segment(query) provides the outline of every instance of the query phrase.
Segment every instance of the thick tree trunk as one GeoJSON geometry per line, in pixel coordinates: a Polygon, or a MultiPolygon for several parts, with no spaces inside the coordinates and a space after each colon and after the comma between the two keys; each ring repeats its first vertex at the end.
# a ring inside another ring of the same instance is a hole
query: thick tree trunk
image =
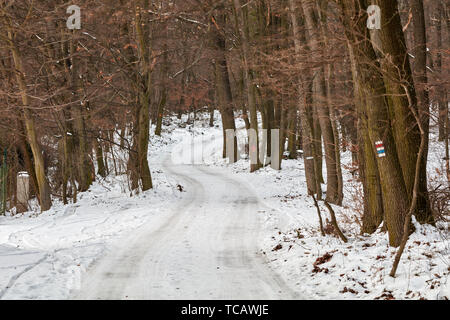
{"type": "Polygon", "coordinates": [[[45,211],[49,210],[52,204],[51,197],[51,192],[46,175],[45,176],[44,160],[41,147],[38,140],[35,127],[35,123],[29,107],[30,106],[25,76],[25,72],[21,57],[18,48],[15,46],[12,32],[8,30],[8,37],[10,45],[10,48],[13,58],[16,71],[16,77],[19,88],[22,101],[26,135],[33,154],[34,164],[34,169],[38,186],[41,211],[45,211]]]}
{"type": "Polygon", "coordinates": [[[383,207],[382,194],[379,174],[378,169],[377,161],[368,132],[367,124],[361,123],[359,143],[359,154],[360,176],[363,185],[364,197],[364,212],[362,220],[362,224],[361,233],[374,233],[383,221],[383,207]]]}
{"type": "Polygon", "coordinates": [[[80,80],[78,70],[80,63],[76,58],[76,45],[74,44],[73,33],[67,37],[64,32],[61,37],[66,41],[62,48],[62,55],[66,57],[64,61],[65,76],[70,88],[70,93],[65,97],[71,104],[63,111],[66,130],[70,128],[70,133],[73,134],[71,141],[73,145],[70,156],[74,158],[75,169],[77,173],[75,176],[79,182],[78,187],[79,191],[83,192],[88,190],[92,183],[93,179],[91,172],[91,163],[89,157],[89,145],[85,125],[85,113],[86,109],[85,102],[79,94],[80,80]],[[82,100],[81,105],[77,100],[82,100]],[[68,113],[67,118],[65,112],[68,113]],[[72,120],[65,120],[69,118],[72,120]]]}
{"type": "MultiPolygon", "coordinates": [[[[339,204],[339,188],[338,183],[335,139],[331,123],[329,109],[327,102],[327,96],[325,80],[325,70],[323,65],[319,65],[316,69],[314,78],[315,86],[314,103],[317,111],[325,149],[325,156],[327,172],[327,191],[326,199],[328,203],[339,204]]],[[[309,43],[311,50],[317,54],[323,54],[323,38],[320,31],[320,26],[315,8],[315,1],[311,0],[303,0],[301,1],[305,18],[305,24],[308,30],[309,38],[309,43]]]]}
{"type": "MultiPolygon", "coordinates": [[[[216,50],[214,67],[215,66],[216,87],[219,109],[221,113],[224,134],[223,139],[223,157],[227,157],[226,142],[226,130],[236,130],[234,115],[232,96],[227,61],[225,53],[226,51],[226,46],[225,39],[222,33],[223,31],[212,25],[213,31],[213,36],[214,46],[216,50]]],[[[237,161],[237,139],[235,135],[234,140],[234,152],[233,157],[230,158],[230,162],[233,163],[237,161]]],[[[226,24],[226,19],[225,15],[217,18],[221,25],[226,24]]]]}
{"type": "Polygon", "coordinates": [[[424,146],[419,182],[419,195],[417,199],[417,205],[418,211],[416,214],[417,220],[422,223],[434,223],[428,195],[426,167],[428,156],[429,137],[430,115],[430,105],[428,88],[427,65],[427,42],[423,0],[411,0],[413,18],[414,44],[414,79],[417,96],[418,108],[418,113],[424,133],[424,146]]]}
{"type": "MultiPolygon", "coordinates": [[[[316,162],[316,166],[317,170],[316,169],[317,179],[318,183],[322,184],[325,183],[323,176],[323,158],[322,137],[322,133],[320,125],[319,118],[317,111],[313,104],[313,81],[311,81],[309,85],[308,100],[312,117],[313,123],[313,139],[315,150],[316,155],[314,161],[316,162]]],[[[321,200],[321,196],[316,199],[321,200]]]]}
{"type": "Polygon", "coordinates": [[[340,146],[339,132],[337,122],[336,111],[333,105],[333,94],[335,89],[334,80],[334,74],[332,70],[332,65],[330,61],[332,60],[332,55],[330,52],[330,47],[328,23],[328,0],[320,0],[318,4],[320,20],[320,24],[324,46],[328,52],[323,54],[327,54],[326,60],[329,61],[326,66],[326,99],[329,110],[330,120],[334,138],[335,156],[335,161],[337,181],[337,198],[335,204],[342,205],[343,197],[343,182],[341,165],[340,146]]]}
{"type": "Polygon", "coordinates": [[[72,113],[72,117],[74,120],[74,124],[73,128],[75,133],[74,138],[76,145],[76,155],[78,160],[77,164],[79,184],[79,191],[83,192],[88,190],[92,183],[91,169],[90,165],[90,161],[88,155],[89,150],[88,145],[86,134],[84,117],[83,110],[82,111],[83,106],[76,105],[71,108],[72,113]]]}
{"type": "MultiPolygon", "coordinates": [[[[411,98],[413,105],[413,109],[418,111],[424,109],[418,107],[416,94],[406,46],[405,39],[398,10],[397,0],[377,0],[376,3],[381,7],[381,25],[383,26],[379,32],[382,46],[382,55],[381,64],[383,71],[383,76],[387,91],[387,98],[389,105],[389,111],[393,120],[392,123],[395,140],[396,145],[408,196],[408,200],[411,201],[413,189],[417,155],[418,155],[420,142],[420,134],[417,123],[409,107],[409,103],[403,88],[403,84],[407,84],[408,92],[411,98]]],[[[421,166],[420,174],[416,216],[418,221],[423,222],[433,222],[432,214],[430,208],[427,188],[426,171],[426,165],[421,166]]]]}
{"type": "MultiPolygon", "coordinates": [[[[237,24],[241,42],[243,63],[244,77],[244,82],[246,89],[248,106],[250,113],[250,129],[253,129],[256,134],[256,142],[254,146],[256,155],[259,155],[259,143],[258,132],[257,111],[255,95],[255,88],[253,82],[253,77],[249,66],[250,56],[248,26],[248,21],[245,17],[242,8],[240,0],[233,0],[234,8],[236,12],[237,24]]],[[[259,160],[259,156],[257,156],[254,163],[250,164],[250,172],[254,172],[260,168],[261,164],[259,160]]]]}
{"type": "Polygon", "coordinates": [[[142,93],[140,101],[139,110],[139,116],[138,120],[139,124],[138,133],[137,147],[138,155],[138,169],[139,175],[142,185],[142,190],[145,191],[153,187],[152,183],[152,179],[149,167],[147,158],[149,141],[149,123],[150,119],[149,114],[149,97],[148,93],[142,93]]]}
{"type": "MultiPolygon", "coordinates": [[[[35,194],[40,204],[40,196],[39,187],[33,163],[32,155],[32,151],[30,146],[26,138],[26,131],[24,127],[23,120],[19,117],[17,121],[20,134],[19,135],[19,142],[20,150],[23,156],[25,167],[31,178],[31,187],[30,194],[35,194]]],[[[15,178],[11,180],[16,180],[15,178]]],[[[18,114],[20,117],[19,113],[18,114]]]]}
{"type": "Polygon", "coordinates": [[[336,174],[337,178],[338,190],[337,189],[338,197],[335,205],[342,205],[343,197],[343,182],[341,165],[340,144],[339,134],[337,120],[333,106],[332,99],[332,95],[334,88],[332,71],[331,64],[328,64],[327,69],[327,102],[329,107],[330,119],[334,138],[336,174]]]}
{"type": "Polygon", "coordinates": [[[162,88],[158,91],[160,91],[161,97],[160,97],[156,114],[156,120],[155,135],[161,136],[163,116],[167,101],[167,85],[166,80],[168,76],[168,48],[166,43],[164,49],[163,60],[160,75],[160,81],[162,81],[162,88]]]}
{"type": "Polygon", "coordinates": [[[358,77],[357,64],[353,51],[353,46],[348,42],[349,53],[352,72],[352,77],[354,81],[353,85],[355,101],[356,111],[358,122],[357,128],[358,132],[357,136],[358,142],[358,157],[360,180],[362,181],[364,197],[364,212],[362,220],[363,224],[361,229],[361,233],[371,233],[375,232],[382,222],[384,217],[383,206],[382,192],[381,188],[379,171],[377,161],[369,135],[367,117],[365,110],[366,101],[360,94],[360,90],[358,77]]]}
{"type": "Polygon", "coordinates": [[[145,191],[152,188],[152,179],[147,159],[149,140],[150,110],[151,74],[152,64],[151,66],[150,47],[149,14],[149,0],[138,0],[136,3],[136,19],[135,23],[140,63],[139,67],[141,71],[141,82],[139,88],[139,96],[137,118],[138,127],[136,144],[137,148],[137,166],[139,178],[142,184],[142,190],[145,191]]]}
{"type": "Polygon", "coordinates": [[[372,47],[366,26],[367,14],[363,13],[361,8],[367,8],[366,0],[342,0],[341,5],[343,10],[346,33],[354,57],[355,69],[357,78],[353,80],[358,86],[360,102],[364,102],[364,111],[367,117],[368,133],[373,151],[377,141],[383,141],[386,152],[384,157],[378,157],[378,164],[385,216],[385,220],[389,235],[389,241],[391,246],[398,246],[402,239],[405,216],[409,206],[409,199],[405,183],[403,179],[401,168],[390,120],[388,106],[385,98],[386,92],[375,52],[372,47]]]}
{"type": "MultiPolygon", "coordinates": [[[[302,145],[306,179],[308,194],[311,195],[318,194],[317,198],[322,198],[320,183],[316,178],[318,170],[316,166],[317,153],[314,142],[313,117],[310,108],[310,102],[308,96],[310,92],[309,88],[303,88],[302,84],[303,80],[301,75],[298,78],[298,108],[300,112],[302,139],[302,145]]],[[[292,31],[294,38],[294,46],[297,62],[301,62],[299,56],[301,49],[300,38],[305,39],[306,38],[301,36],[297,19],[295,0],[289,0],[289,13],[292,27],[292,31]]],[[[308,78],[306,84],[310,83],[308,78]]]]}
{"type": "Polygon", "coordinates": [[[448,106],[446,94],[446,89],[443,81],[444,77],[442,66],[442,53],[444,50],[442,43],[443,34],[442,30],[444,18],[444,8],[442,2],[438,1],[437,7],[436,20],[436,28],[437,50],[436,67],[438,75],[438,79],[437,98],[439,114],[438,119],[439,137],[439,141],[444,141],[446,134],[446,121],[449,117],[448,112],[448,106]]]}

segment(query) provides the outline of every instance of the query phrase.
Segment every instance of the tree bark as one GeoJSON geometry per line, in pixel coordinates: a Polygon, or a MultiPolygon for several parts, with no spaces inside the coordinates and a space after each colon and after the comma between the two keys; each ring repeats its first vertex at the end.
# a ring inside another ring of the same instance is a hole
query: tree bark
{"type": "Polygon", "coordinates": [[[155,135],[161,136],[163,116],[167,101],[167,85],[166,81],[168,74],[168,48],[166,44],[164,46],[163,63],[160,74],[160,80],[162,83],[162,88],[160,88],[161,96],[158,105],[157,109],[156,120],[155,135]]]}
{"type": "MultiPolygon", "coordinates": [[[[307,95],[308,89],[305,90],[302,85],[303,80],[301,75],[299,74],[297,87],[298,95],[298,108],[300,112],[302,137],[303,138],[302,145],[306,179],[308,194],[312,195],[320,192],[320,196],[318,195],[319,200],[321,198],[320,185],[321,184],[316,181],[316,161],[317,155],[315,151],[313,128],[313,121],[311,112],[308,111],[308,102],[307,95]],[[319,189],[317,187],[317,183],[318,183],[319,189]]],[[[301,62],[299,56],[301,48],[301,43],[300,41],[301,37],[297,18],[295,2],[294,0],[289,0],[289,13],[292,27],[292,31],[294,38],[294,46],[297,62],[301,62]]]]}
{"type": "Polygon", "coordinates": [[[377,61],[377,57],[373,49],[366,26],[367,14],[361,11],[368,7],[365,0],[344,0],[340,3],[343,11],[346,35],[350,42],[350,46],[353,52],[356,74],[354,81],[357,85],[359,90],[359,97],[364,104],[364,111],[367,116],[368,132],[370,139],[371,146],[375,151],[375,142],[383,141],[386,152],[384,157],[378,157],[378,163],[386,224],[389,234],[389,240],[391,247],[400,245],[403,233],[403,225],[409,205],[408,193],[403,178],[399,159],[389,117],[389,112],[386,100],[386,93],[382,75],[380,73],[380,67],[377,61]]]}
{"type": "Polygon", "coordinates": [[[411,4],[413,17],[414,44],[414,79],[418,105],[418,114],[423,130],[424,146],[421,166],[419,183],[420,187],[419,195],[417,199],[418,212],[416,214],[417,220],[422,223],[434,223],[428,196],[426,167],[428,156],[429,137],[430,115],[430,105],[428,88],[427,65],[427,41],[423,0],[411,0],[411,4]]]}
{"type": "MultiPolygon", "coordinates": [[[[214,47],[216,49],[214,66],[215,68],[216,86],[219,108],[222,117],[223,133],[224,131],[223,140],[223,157],[225,158],[227,154],[226,145],[227,147],[226,138],[226,130],[236,130],[234,115],[232,95],[228,67],[227,59],[225,54],[226,50],[226,43],[223,33],[222,35],[223,30],[218,30],[217,25],[212,27],[214,47]]],[[[237,161],[237,139],[235,135],[234,140],[234,152],[233,157],[230,158],[230,162],[233,163],[237,161]]],[[[226,22],[226,17],[222,15],[216,18],[220,25],[224,25],[226,22]]]]}
{"type": "Polygon", "coordinates": [[[356,109],[356,115],[358,119],[357,131],[358,149],[359,176],[363,186],[364,202],[364,211],[362,219],[362,223],[361,233],[371,233],[375,232],[382,222],[384,217],[383,206],[382,192],[381,188],[379,171],[377,161],[368,132],[368,122],[365,110],[365,98],[360,93],[357,65],[353,51],[353,47],[348,41],[349,54],[352,72],[354,96],[356,109]]]}
{"type": "Polygon", "coordinates": [[[105,164],[103,156],[103,150],[102,146],[100,142],[97,138],[94,139],[96,154],[97,168],[97,172],[102,178],[106,177],[106,171],[105,164]]]}
{"type": "Polygon", "coordinates": [[[39,196],[41,211],[45,211],[49,210],[52,204],[51,197],[51,190],[47,178],[45,174],[44,161],[41,147],[38,140],[34,120],[32,115],[29,109],[30,105],[29,101],[29,97],[27,93],[27,89],[24,66],[19,51],[14,42],[14,37],[12,31],[8,29],[8,36],[10,47],[16,71],[16,78],[19,88],[23,106],[23,111],[26,134],[33,154],[34,164],[34,168],[39,191],[39,196]]]}
{"type": "Polygon", "coordinates": [[[150,8],[149,4],[149,0],[140,0],[136,2],[136,18],[135,23],[140,65],[141,75],[142,73],[139,89],[139,96],[137,118],[138,129],[137,132],[137,164],[138,172],[142,185],[142,190],[145,191],[152,188],[152,179],[147,158],[149,139],[149,130],[150,114],[149,110],[150,104],[151,80],[151,69],[153,68],[150,53],[150,42],[149,19],[148,12],[150,8]]]}
{"type": "Polygon", "coordinates": [[[448,106],[446,94],[447,92],[443,80],[444,76],[442,66],[442,53],[444,50],[442,43],[443,34],[442,30],[444,18],[445,16],[443,7],[442,2],[438,1],[437,3],[436,24],[437,53],[436,62],[436,67],[438,75],[438,79],[437,98],[439,113],[438,119],[439,135],[439,141],[444,141],[446,137],[446,121],[448,118],[448,106]]]}
{"type": "MultiPolygon", "coordinates": [[[[234,7],[236,14],[237,24],[241,42],[244,74],[244,81],[246,89],[248,106],[250,113],[250,129],[254,130],[256,134],[256,145],[252,146],[256,149],[254,154],[259,155],[259,145],[258,130],[257,113],[255,89],[253,82],[253,78],[250,67],[250,56],[248,23],[248,19],[245,19],[240,0],[233,0],[234,7]]],[[[255,158],[256,162],[250,165],[250,172],[253,172],[257,170],[261,167],[259,156],[255,158]]]]}
{"type": "MultiPolygon", "coordinates": [[[[336,152],[335,139],[331,123],[329,109],[327,102],[327,95],[325,81],[325,74],[324,65],[322,64],[314,69],[315,74],[314,77],[315,87],[314,102],[317,112],[322,133],[325,150],[325,156],[327,172],[327,191],[326,199],[329,203],[338,204],[339,200],[339,192],[337,171],[336,164],[336,152]]],[[[320,26],[315,9],[315,1],[311,0],[303,0],[301,1],[305,18],[305,24],[308,30],[309,37],[309,45],[311,50],[316,54],[322,54],[324,49],[323,46],[323,40],[320,30],[320,26]]]]}
{"type": "MultiPolygon", "coordinates": [[[[403,88],[403,84],[407,85],[408,91],[413,105],[412,108],[420,113],[424,108],[419,108],[407,51],[404,34],[402,29],[397,0],[377,0],[376,3],[380,6],[381,12],[381,23],[382,27],[379,32],[382,46],[382,56],[381,63],[389,107],[389,111],[393,120],[392,123],[395,140],[409,201],[412,200],[416,162],[420,144],[420,133],[415,119],[410,109],[408,100],[403,88]]],[[[426,165],[421,166],[420,179],[417,202],[417,209],[415,213],[417,220],[423,223],[427,222],[432,223],[433,219],[429,203],[426,174],[426,165]]]]}

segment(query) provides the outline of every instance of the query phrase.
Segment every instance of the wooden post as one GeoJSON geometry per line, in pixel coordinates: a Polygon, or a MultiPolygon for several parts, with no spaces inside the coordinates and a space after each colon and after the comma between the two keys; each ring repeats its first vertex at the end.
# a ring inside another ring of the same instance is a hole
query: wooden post
{"type": "Polygon", "coordinates": [[[28,211],[29,188],[29,174],[26,172],[19,172],[17,178],[17,213],[20,213],[28,211]]]}

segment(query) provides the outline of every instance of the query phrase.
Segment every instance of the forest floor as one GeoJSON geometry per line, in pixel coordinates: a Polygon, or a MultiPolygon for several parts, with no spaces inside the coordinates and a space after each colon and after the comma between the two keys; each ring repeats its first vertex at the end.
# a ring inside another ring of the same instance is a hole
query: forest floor
{"type": "MultiPolygon", "coordinates": [[[[361,202],[361,185],[351,176],[350,152],[343,153],[345,201],[342,207],[334,207],[341,228],[350,241],[344,243],[334,234],[331,226],[326,222],[327,236],[320,236],[317,213],[312,200],[306,193],[303,160],[283,160],[281,172],[268,167],[250,174],[248,160],[243,159],[230,166],[221,156],[222,132],[218,119],[211,129],[207,124],[207,116],[202,117],[192,125],[182,125],[174,117],[164,128],[162,137],[151,136],[150,159],[154,189],[131,197],[126,176],[111,176],[96,181],[89,191],[79,195],[79,202],[65,206],[56,198],[52,209],[39,215],[36,203],[31,202],[32,211],[0,218],[0,299],[110,299],[336,299],[445,299],[450,297],[449,275],[450,271],[449,225],[440,221],[436,228],[415,223],[416,229],[408,243],[395,278],[390,278],[389,273],[396,250],[388,246],[387,234],[379,230],[373,235],[360,235],[361,202]]],[[[434,185],[444,178],[441,170],[443,150],[437,143],[431,143],[429,159],[429,178],[434,185]]],[[[117,171],[123,170],[123,155],[117,152],[117,171]]],[[[328,211],[321,205],[324,220],[329,217],[328,211]]],[[[239,136],[242,143],[244,133],[241,129],[239,136]]],[[[240,118],[238,128],[244,127],[240,118]]]]}

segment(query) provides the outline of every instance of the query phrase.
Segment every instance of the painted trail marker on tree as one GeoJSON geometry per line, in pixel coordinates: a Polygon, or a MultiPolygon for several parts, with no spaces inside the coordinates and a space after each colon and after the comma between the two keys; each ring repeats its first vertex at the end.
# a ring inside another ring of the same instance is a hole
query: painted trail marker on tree
{"type": "Polygon", "coordinates": [[[384,145],[382,141],[378,141],[376,142],[375,143],[376,148],[378,156],[379,157],[385,157],[386,155],[384,145]]]}

